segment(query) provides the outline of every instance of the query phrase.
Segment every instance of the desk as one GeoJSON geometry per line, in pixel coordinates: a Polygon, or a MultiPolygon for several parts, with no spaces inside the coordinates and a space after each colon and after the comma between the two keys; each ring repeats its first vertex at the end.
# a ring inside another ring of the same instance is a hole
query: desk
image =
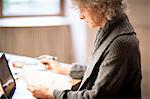
{"type": "Polygon", "coordinates": [[[0,87],[0,97],[4,94],[1,84],[0,87]]]}
{"type": "MultiPolygon", "coordinates": [[[[10,68],[13,74],[15,79],[16,79],[16,89],[12,98],[13,99],[34,99],[31,92],[27,90],[27,84],[34,85],[42,85],[49,88],[54,89],[71,89],[72,84],[70,82],[71,78],[67,75],[63,75],[55,73],[51,71],[45,70],[45,69],[41,67],[40,62],[34,58],[33,58],[22,56],[7,54],[6,53],[6,57],[8,60],[10,68]],[[22,67],[24,68],[14,68],[12,64],[14,62],[21,62],[26,64],[27,65],[22,67]]],[[[67,64],[61,63],[62,66],[69,66],[71,65],[67,64]]]]}

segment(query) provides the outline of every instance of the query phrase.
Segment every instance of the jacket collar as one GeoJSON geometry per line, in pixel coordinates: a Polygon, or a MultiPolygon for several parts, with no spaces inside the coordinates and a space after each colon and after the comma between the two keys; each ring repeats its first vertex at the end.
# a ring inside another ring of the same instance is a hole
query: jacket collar
{"type": "Polygon", "coordinates": [[[95,42],[94,40],[93,48],[94,48],[92,52],[93,55],[95,52],[106,38],[109,37],[110,34],[113,33],[113,35],[120,35],[118,34],[133,32],[134,30],[132,26],[129,22],[129,20],[127,16],[125,14],[123,18],[113,18],[112,20],[107,22],[103,28],[99,28],[98,33],[97,31],[95,42]],[[116,32],[111,32],[114,31],[116,32]],[[115,31],[116,30],[118,31],[115,31]]]}

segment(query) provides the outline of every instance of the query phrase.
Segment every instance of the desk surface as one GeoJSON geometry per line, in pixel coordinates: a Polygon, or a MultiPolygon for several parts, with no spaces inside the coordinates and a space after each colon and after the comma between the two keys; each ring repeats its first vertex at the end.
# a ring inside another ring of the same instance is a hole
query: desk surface
{"type": "MultiPolygon", "coordinates": [[[[39,61],[34,58],[33,58],[22,56],[7,54],[6,53],[6,57],[8,60],[10,68],[13,74],[15,79],[16,79],[16,89],[12,98],[13,99],[34,99],[31,92],[27,90],[27,84],[34,85],[40,85],[53,89],[71,89],[72,84],[71,83],[71,78],[67,75],[58,74],[51,71],[46,70],[41,67],[40,66],[39,61]],[[22,67],[24,68],[14,68],[12,65],[13,62],[22,62],[28,64],[25,66],[22,67]]],[[[62,66],[69,66],[71,65],[67,64],[61,63],[62,66]]],[[[2,54],[1,52],[0,55],[2,54]]]]}
{"type": "Polygon", "coordinates": [[[1,84],[0,87],[0,97],[4,94],[1,84]]]}

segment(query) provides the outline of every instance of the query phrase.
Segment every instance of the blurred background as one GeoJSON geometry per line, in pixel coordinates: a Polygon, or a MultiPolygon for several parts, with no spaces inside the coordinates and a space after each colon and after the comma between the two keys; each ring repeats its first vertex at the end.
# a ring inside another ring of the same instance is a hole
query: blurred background
{"type": "MultiPolygon", "coordinates": [[[[96,29],[89,29],[85,22],[79,19],[79,13],[71,4],[71,0],[0,0],[0,51],[13,54],[29,56],[30,57],[37,57],[41,55],[47,54],[48,55],[57,56],[60,61],[68,63],[72,63],[77,62],[77,63],[86,64],[92,43],[93,37],[95,35],[96,29]]],[[[138,37],[140,41],[141,57],[142,63],[142,72],[143,76],[142,85],[142,95],[143,99],[150,99],[150,72],[149,74],[150,68],[150,53],[149,49],[150,37],[150,0],[127,0],[128,4],[128,15],[131,22],[134,27],[138,37]]]]}

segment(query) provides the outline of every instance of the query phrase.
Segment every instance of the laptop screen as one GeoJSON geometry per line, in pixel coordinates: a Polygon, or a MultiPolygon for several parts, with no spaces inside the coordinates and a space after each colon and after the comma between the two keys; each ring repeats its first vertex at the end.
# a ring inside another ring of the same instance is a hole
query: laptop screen
{"type": "Polygon", "coordinates": [[[8,62],[4,54],[3,54],[0,59],[0,78],[2,85],[3,89],[5,93],[8,98],[12,97],[13,94],[15,89],[16,85],[15,81],[9,67],[8,62]]]}

